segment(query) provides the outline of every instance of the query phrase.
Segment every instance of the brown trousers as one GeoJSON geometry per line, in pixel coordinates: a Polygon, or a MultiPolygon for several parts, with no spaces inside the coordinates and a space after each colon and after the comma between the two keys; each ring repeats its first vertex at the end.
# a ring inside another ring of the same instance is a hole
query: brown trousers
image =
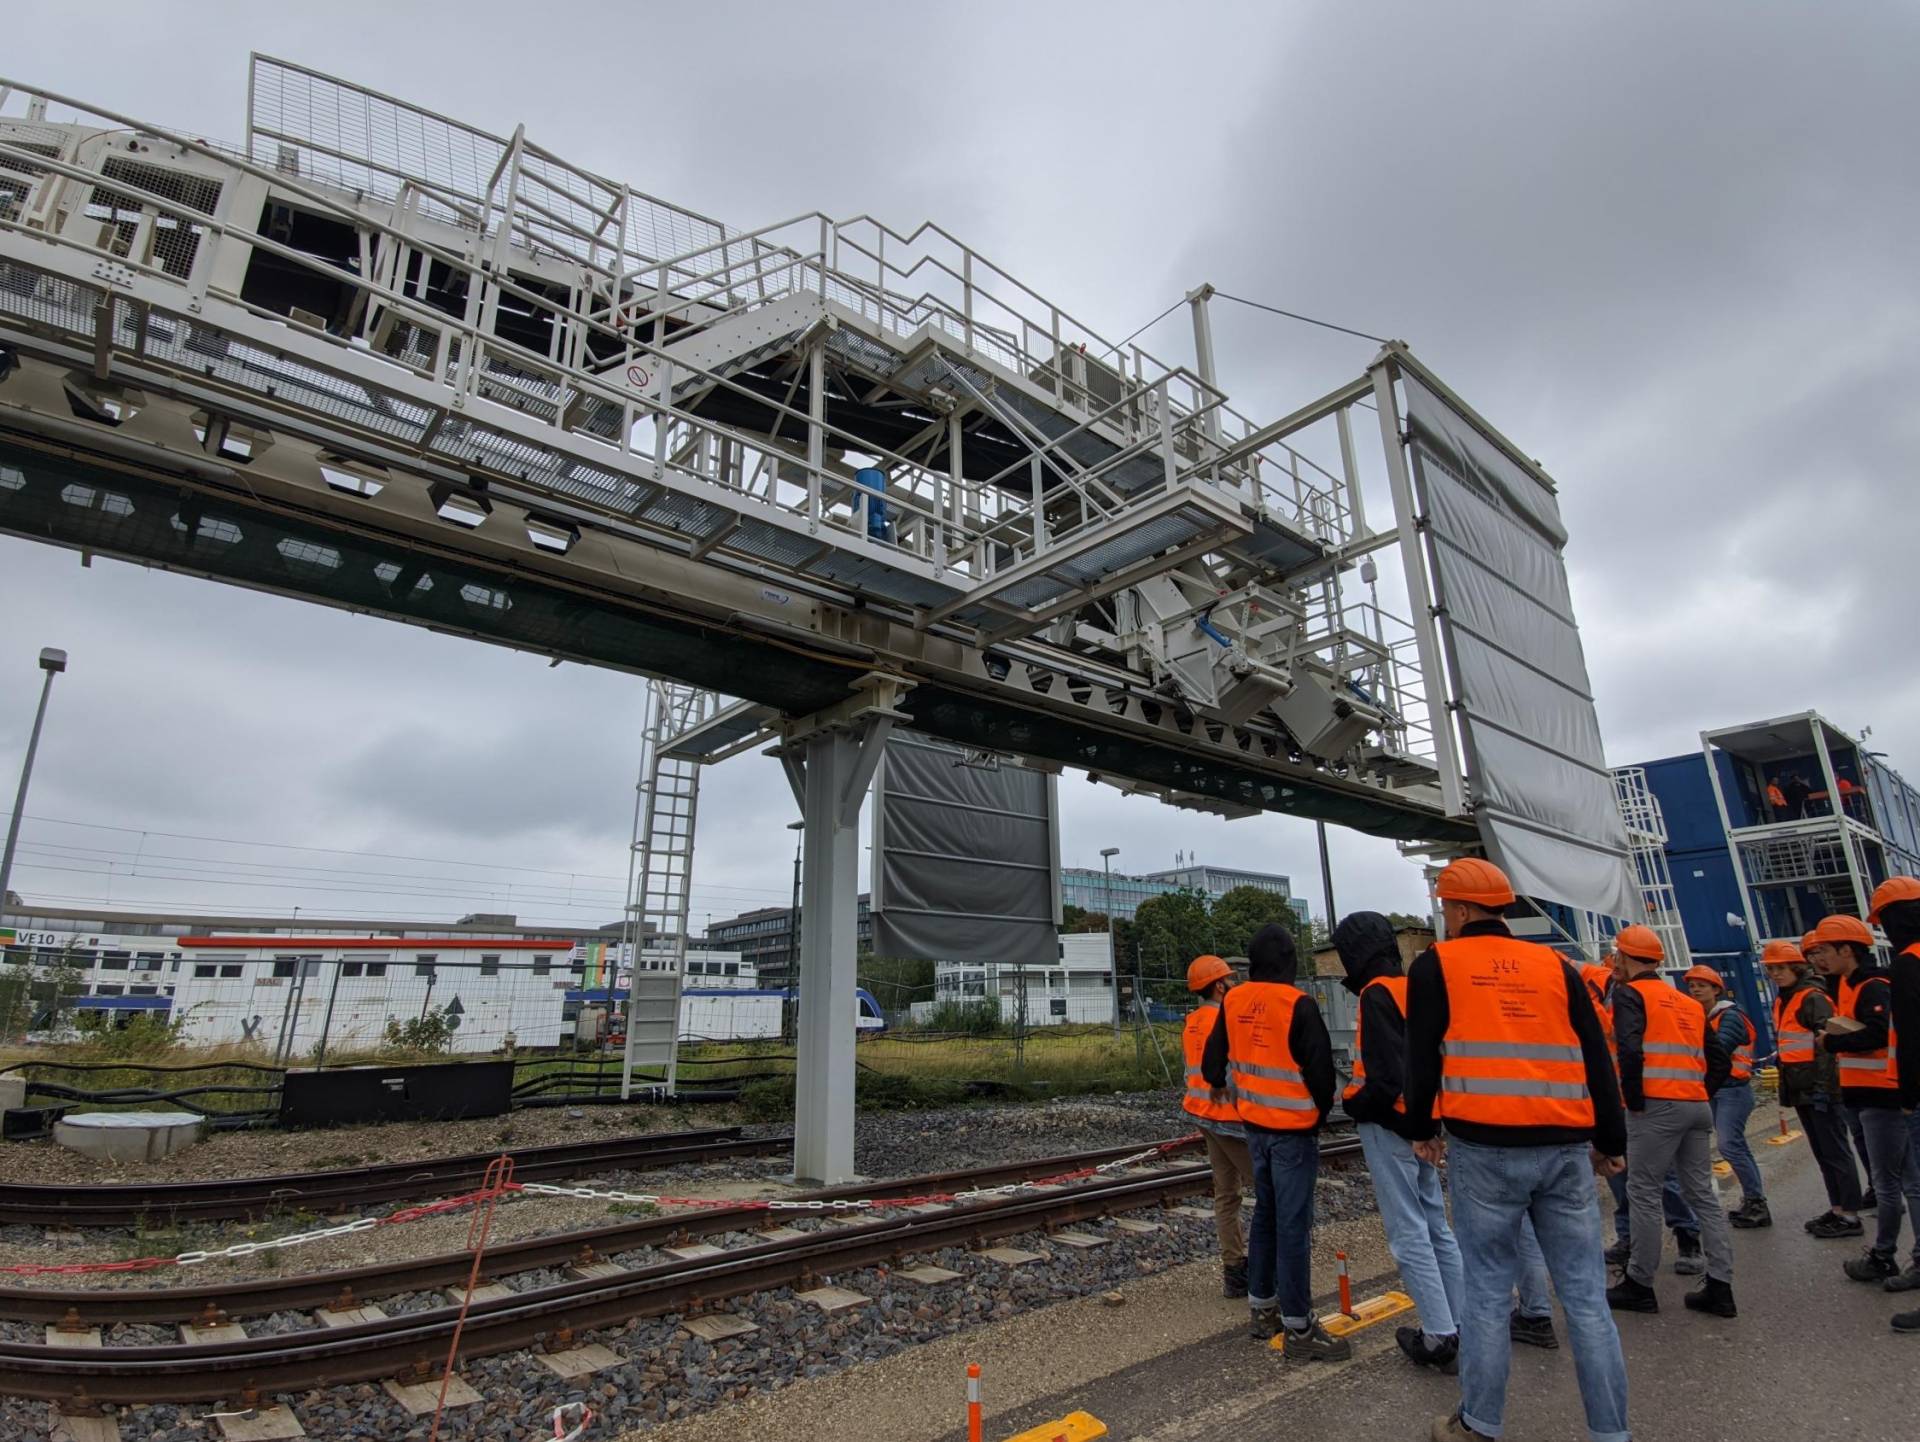
{"type": "Polygon", "coordinates": [[[1242,1193],[1253,1188],[1254,1181],[1248,1145],[1244,1138],[1223,1137],[1208,1129],[1204,1134],[1213,1180],[1213,1210],[1223,1264],[1236,1266],[1246,1261],[1246,1246],[1241,1225],[1242,1193]]]}

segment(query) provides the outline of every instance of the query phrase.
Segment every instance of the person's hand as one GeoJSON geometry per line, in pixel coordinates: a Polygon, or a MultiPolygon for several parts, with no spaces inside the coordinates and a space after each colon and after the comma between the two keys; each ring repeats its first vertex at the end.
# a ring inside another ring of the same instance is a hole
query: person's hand
{"type": "Polygon", "coordinates": [[[1827,1049],[1827,1038],[1825,1032],[1815,1033],[1813,1040],[1813,1048],[1818,1053],[1826,1053],[1827,1049]]]}
{"type": "Polygon", "coordinates": [[[1412,1142],[1412,1150],[1418,1159],[1431,1165],[1438,1165],[1443,1161],[1445,1154],[1445,1142],[1443,1138],[1436,1137],[1431,1139],[1412,1142]]]}
{"type": "Polygon", "coordinates": [[[1592,1162],[1596,1174],[1603,1176],[1617,1175],[1625,1171],[1625,1158],[1608,1156],[1595,1147],[1590,1147],[1592,1162]]]}
{"type": "Polygon", "coordinates": [[[1228,1099],[1228,1090],[1223,1086],[1218,1087],[1211,1087],[1209,1092],[1210,1100],[1217,1104],[1225,1104],[1228,1099]]]}
{"type": "Polygon", "coordinates": [[[1642,1118],[1645,1114],[1645,1109],[1644,1108],[1627,1108],[1629,1115],[1642,1118]]]}

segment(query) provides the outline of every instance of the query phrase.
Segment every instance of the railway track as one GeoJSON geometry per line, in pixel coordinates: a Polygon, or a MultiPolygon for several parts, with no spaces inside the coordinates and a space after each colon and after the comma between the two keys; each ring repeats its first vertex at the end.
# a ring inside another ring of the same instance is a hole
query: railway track
{"type": "MultiPolygon", "coordinates": [[[[475,1188],[498,1151],[331,1170],[196,1182],[86,1186],[21,1184],[0,1185],[0,1223],[79,1228],[122,1227],[141,1223],[238,1220],[297,1210],[321,1215],[344,1207],[359,1211],[371,1203],[449,1195],[475,1188]]],[[[596,1172],[642,1169],[776,1153],[791,1148],[791,1137],[743,1138],[738,1126],[613,1138],[512,1150],[516,1177],[524,1181],[554,1181],[596,1172]]]]}
{"type": "MultiPolygon", "coordinates": [[[[1211,1168],[1169,1160],[1152,1171],[1101,1175],[1056,1188],[879,1213],[857,1212],[811,1232],[790,1230],[714,1255],[661,1262],[473,1301],[461,1334],[460,1357],[469,1358],[540,1346],[569,1347],[582,1332],[636,1319],[694,1310],[726,1299],[954,1246],[964,1246],[1173,1201],[1211,1188],[1211,1168]]],[[[0,1344],[0,1393],[77,1405],[159,1403],[235,1399],[247,1404],[276,1392],[378,1379],[420,1380],[435,1375],[447,1352],[460,1310],[450,1305],[336,1327],[226,1342],[126,1347],[0,1344]]],[[[163,1301],[157,1289],[49,1293],[23,1304],[23,1288],[0,1292],[0,1317],[73,1323],[74,1317],[49,1315],[50,1306],[91,1307],[100,1320],[177,1320],[214,1321],[224,1312],[363,1305],[373,1295],[463,1283],[472,1258],[459,1254],[301,1278],[179,1289],[186,1296],[163,1301]]],[[[492,1278],[565,1260],[577,1264],[668,1240],[748,1230],[771,1219],[766,1210],[738,1206],[508,1244],[489,1251],[484,1271],[492,1278]]],[[[994,1186],[1120,1160],[1139,1149],[1117,1149],[862,1187],[861,1196],[903,1198],[994,1186]]],[[[1359,1150],[1351,1137],[1325,1140],[1322,1155],[1341,1156],[1359,1150]]]]}

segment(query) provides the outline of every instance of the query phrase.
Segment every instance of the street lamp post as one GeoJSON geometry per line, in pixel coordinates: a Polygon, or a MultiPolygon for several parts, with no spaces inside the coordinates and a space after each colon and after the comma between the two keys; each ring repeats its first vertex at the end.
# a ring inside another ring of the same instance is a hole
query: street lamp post
{"type": "Polygon", "coordinates": [[[40,652],[39,665],[46,674],[24,760],[17,794],[6,837],[4,852],[0,852],[0,906],[4,906],[9,884],[34,761],[48,704],[53,677],[67,669],[67,655],[62,649],[46,648],[40,652]]]}
{"type": "Polygon", "coordinates": [[[1120,1008],[1113,905],[1111,883],[1110,861],[1120,850],[1116,847],[1108,847],[1101,850],[1106,900],[1107,928],[1112,1006],[1112,1022],[1114,1034],[1117,1038],[1120,1031],[1120,1008]]]}

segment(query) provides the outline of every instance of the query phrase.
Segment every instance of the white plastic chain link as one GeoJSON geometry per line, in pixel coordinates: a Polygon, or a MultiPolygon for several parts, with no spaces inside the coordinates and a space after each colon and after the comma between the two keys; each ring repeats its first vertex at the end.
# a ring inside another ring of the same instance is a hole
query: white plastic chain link
{"type": "Polygon", "coordinates": [[[184,1266],[200,1264],[213,1260],[244,1257],[267,1251],[294,1247],[318,1240],[364,1231],[381,1225],[382,1219],[378,1217],[363,1217],[340,1225],[259,1241],[239,1243],[220,1250],[182,1252],[173,1259],[176,1264],[184,1266]]]}

